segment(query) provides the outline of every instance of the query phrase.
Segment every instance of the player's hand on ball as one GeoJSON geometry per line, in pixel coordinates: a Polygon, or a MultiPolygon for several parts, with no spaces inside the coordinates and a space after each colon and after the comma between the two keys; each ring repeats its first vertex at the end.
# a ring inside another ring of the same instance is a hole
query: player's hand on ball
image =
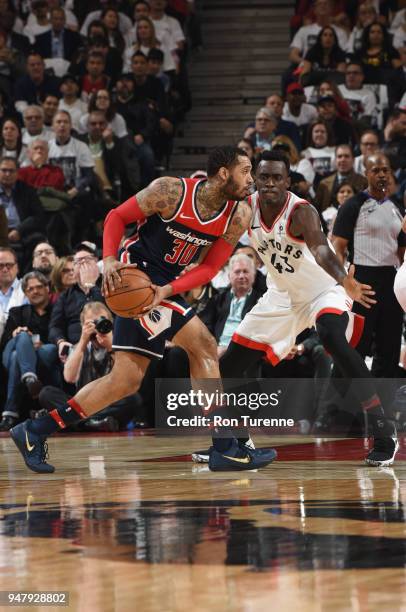
{"type": "Polygon", "coordinates": [[[348,273],[343,282],[343,286],[349,297],[363,305],[365,307],[369,309],[372,305],[377,303],[375,299],[371,296],[375,296],[375,292],[370,285],[363,284],[358,282],[354,277],[355,269],[354,265],[351,265],[348,273]]]}
{"type": "Polygon", "coordinates": [[[103,275],[102,292],[104,296],[108,296],[112,294],[116,289],[120,288],[122,282],[121,277],[119,271],[124,268],[129,267],[137,267],[137,264],[124,264],[112,257],[108,257],[103,260],[103,275]]]}
{"type": "Polygon", "coordinates": [[[145,307],[144,310],[145,314],[158,306],[161,302],[172,294],[172,288],[170,284],[162,286],[158,286],[151,283],[151,288],[155,293],[154,298],[152,302],[149,306],[145,307]]]}

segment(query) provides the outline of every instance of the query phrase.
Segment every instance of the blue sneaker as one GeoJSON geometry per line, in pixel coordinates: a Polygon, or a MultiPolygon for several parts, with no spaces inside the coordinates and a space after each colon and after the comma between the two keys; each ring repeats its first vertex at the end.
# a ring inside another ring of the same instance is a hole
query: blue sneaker
{"type": "Polygon", "coordinates": [[[28,420],[17,425],[10,430],[10,434],[13,440],[21,454],[27,467],[33,471],[39,473],[52,473],[55,471],[55,467],[45,462],[48,457],[48,447],[45,436],[41,436],[28,430],[27,427],[28,420]]]}
{"type": "MultiPolygon", "coordinates": [[[[191,455],[193,463],[209,463],[209,458],[211,453],[215,447],[211,446],[207,449],[195,451],[191,455]]],[[[255,445],[251,438],[250,438],[244,443],[239,442],[240,447],[243,449],[246,447],[251,449],[255,449],[255,445]]]]}
{"type": "Polygon", "coordinates": [[[270,448],[260,449],[251,449],[245,445],[242,449],[237,440],[233,438],[231,447],[226,451],[222,453],[218,451],[214,448],[210,454],[209,459],[209,467],[211,471],[237,471],[258,469],[264,467],[270,463],[276,458],[277,454],[276,450],[270,448]]]}

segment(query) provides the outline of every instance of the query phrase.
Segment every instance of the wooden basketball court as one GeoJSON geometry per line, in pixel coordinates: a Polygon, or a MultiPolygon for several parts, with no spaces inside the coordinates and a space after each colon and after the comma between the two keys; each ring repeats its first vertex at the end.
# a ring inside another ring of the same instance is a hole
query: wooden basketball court
{"type": "Polygon", "coordinates": [[[276,610],[381,612],[406,610],[406,443],[403,439],[394,469],[364,467],[365,444],[363,440],[326,440],[310,438],[258,438],[258,444],[276,446],[279,460],[262,471],[225,474],[211,473],[206,466],[192,464],[188,452],[207,446],[207,438],[158,437],[147,432],[135,434],[61,435],[49,439],[50,461],[58,470],[50,477],[29,473],[6,433],[0,439],[0,591],[69,591],[69,607],[48,606],[16,607],[21,610],[136,611],[237,611],[276,610]]]}

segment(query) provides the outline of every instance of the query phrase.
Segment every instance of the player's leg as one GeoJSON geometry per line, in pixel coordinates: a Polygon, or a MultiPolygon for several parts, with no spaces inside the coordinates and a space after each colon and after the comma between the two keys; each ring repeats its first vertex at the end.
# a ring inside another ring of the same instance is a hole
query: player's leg
{"type": "MultiPolygon", "coordinates": [[[[191,378],[196,381],[199,387],[203,383],[205,387],[214,390],[221,390],[221,384],[217,353],[217,344],[205,325],[195,316],[182,327],[173,338],[173,342],[184,349],[189,355],[191,378]]],[[[256,469],[265,466],[275,458],[276,454],[272,449],[264,449],[258,450],[247,447],[240,447],[231,429],[214,430],[213,445],[215,450],[210,455],[209,467],[213,470],[237,470],[256,469]]],[[[212,417],[216,413],[225,417],[224,407],[218,406],[211,413],[212,417]]]]}
{"type": "Polygon", "coordinates": [[[373,378],[360,354],[347,342],[346,332],[349,321],[349,314],[345,312],[341,314],[326,313],[317,318],[316,327],[321,341],[345,377],[349,379],[358,379],[355,390],[362,407],[371,423],[374,437],[374,448],[369,454],[366,460],[370,465],[391,465],[398,448],[395,429],[393,423],[386,418],[373,378]]]}
{"type": "Polygon", "coordinates": [[[188,321],[182,327],[174,336],[172,340],[175,345],[179,346],[185,350],[189,358],[190,372],[191,379],[200,380],[213,379],[220,380],[219,364],[217,354],[217,345],[214,338],[207,328],[196,315],[188,321]]]}
{"type": "Polygon", "coordinates": [[[113,367],[109,374],[90,383],[78,391],[79,392],[62,407],[57,407],[47,415],[34,420],[29,419],[13,428],[10,433],[22,455],[27,466],[35,472],[54,472],[54,467],[46,463],[46,436],[89,417],[112,403],[137,391],[139,387],[150,360],[146,357],[129,351],[117,351],[113,367]]]}

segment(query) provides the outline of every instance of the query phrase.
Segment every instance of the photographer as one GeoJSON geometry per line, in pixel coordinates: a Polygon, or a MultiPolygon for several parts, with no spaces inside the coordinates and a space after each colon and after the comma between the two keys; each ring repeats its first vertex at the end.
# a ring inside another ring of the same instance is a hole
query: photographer
{"type": "MultiPolygon", "coordinates": [[[[114,359],[112,351],[112,335],[113,323],[111,312],[100,302],[89,302],[83,307],[80,317],[81,327],[81,335],[77,344],[71,349],[64,366],[63,375],[66,382],[75,385],[78,390],[90,382],[104,376],[110,372],[114,359]]],[[[107,407],[96,416],[85,421],[82,426],[86,431],[116,431],[124,428],[134,415],[136,406],[139,402],[137,395],[132,395],[107,407]]],[[[69,397],[62,389],[47,386],[41,391],[39,400],[42,407],[51,410],[64,405],[69,397]]]]}

